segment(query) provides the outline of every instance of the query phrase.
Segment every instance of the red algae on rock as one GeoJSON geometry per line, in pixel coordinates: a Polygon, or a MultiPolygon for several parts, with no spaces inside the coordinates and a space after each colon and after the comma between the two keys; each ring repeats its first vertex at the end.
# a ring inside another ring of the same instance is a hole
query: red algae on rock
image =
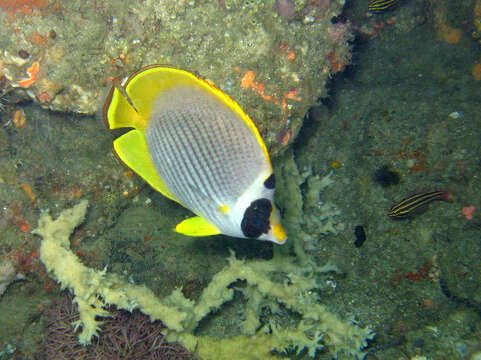
{"type": "Polygon", "coordinates": [[[48,4],[48,0],[0,0],[0,7],[6,11],[10,13],[14,13],[19,12],[26,14],[30,13],[35,9],[41,9],[45,8],[48,4]]]}

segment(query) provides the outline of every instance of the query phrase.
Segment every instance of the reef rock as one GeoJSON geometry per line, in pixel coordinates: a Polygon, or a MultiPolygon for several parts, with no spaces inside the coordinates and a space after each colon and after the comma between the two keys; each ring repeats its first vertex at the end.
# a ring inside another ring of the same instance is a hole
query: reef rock
{"type": "Polygon", "coordinates": [[[290,5],[289,17],[275,0],[165,1],[146,0],[141,2],[132,0],[95,1],[61,1],[46,0],[30,2],[6,2],[0,5],[0,32],[3,50],[0,54],[1,94],[19,92],[48,109],[93,115],[101,106],[103,95],[115,78],[121,78],[146,65],[157,63],[168,64],[192,71],[211,81],[238,102],[253,119],[273,153],[283,148],[293,139],[299,129],[307,109],[326,93],[326,81],[350,61],[350,48],[349,41],[352,37],[349,24],[336,19],[344,5],[344,0],[336,0],[315,2],[304,0],[282,2],[290,5]]]}

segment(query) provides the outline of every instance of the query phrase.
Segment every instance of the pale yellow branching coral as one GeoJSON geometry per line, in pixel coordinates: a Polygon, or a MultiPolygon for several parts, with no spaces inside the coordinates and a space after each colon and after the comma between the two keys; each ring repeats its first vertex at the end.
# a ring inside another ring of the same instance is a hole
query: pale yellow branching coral
{"type": "Polygon", "coordinates": [[[281,164],[276,167],[276,188],[283,191],[276,191],[276,201],[283,211],[283,224],[285,225],[289,240],[286,245],[280,248],[275,246],[274,250],[286,254],[290,252],[291,246],[296,256],[296,261],[304,265],[311,265],[314,269],[317,266],[308,252],[315,249],[319,246],[317,242],[320,237],[329,234],[338,234],[335,226],[341,213],[333,204],[321,201],[320,194],[334,182],[331,173],[322,177],[313,174],[311,168],[299,169],[292,149],[288,149],[277,161],[281,164]]]}
{"type": "Polygon", "coordinates": [[[181,320],[186,316],[172,308],[164,306],[146,286],[135,286],[126,282],[120,277],[114,274],[108,274],[105,269],[101,271],[89,268],[81,263],[79,259],[70,249],[69,236],[78,225],[84,221],[88,203],[86,199],[71,209],[63,211],[55,221],[46,213],[42,214],[39,221],[39,227],[33,232],[43,237],[40,249],[40,258],[48,270],[63,287],[70,289],[74,295],[74,300],[78,305],[80,318],[75,324],[75,328],[82,328],[79,338],[80,343],[89,344],[92,337],[97,335],[99,328],[100,322],[95,320],[95,316],[104,317],[110,313],[102,308],[111,304],[130,311],[138,307],[144,308],[150,313],[154,314],[156,318],[161,318],[168,327],[177,330],[182,330],[181,320]]]}
{"type": "Polygon", "coordinates": [[[95,318],[109,316],[107,305],[113,305],[130,311],[137,308],[154,320],[160,320],[169,328],[166,332],[169,341],[179,341],[191,351],[195,350],[202,359],[273,359],[278,357],[274,351],[280,354],[289,350],[300,352],[306,349],[311,357],[316,351],[325,348],[332,354],[343,353],[355,358],[363,355],[361,351],[372,334],[369,328],[361,328],[349,322],[342,321],[320,304],[316,291],[311,291],[318,287],[314,278],[305,275],[305,269],[289,261],[271,260],[241,261],[232,255],[227,266],[215,276],[205,289],[197,302],[185,298],[179,288],[163,300],[158,299],[146,286],[127,283],[120,276],[86,267],[69,248],[69,236],[84,219],[88,204],[84,200],[72,209],[63,211],[55,222],[47,213],[42,215],[35,233],[43,237],[40,249],[40,257],[47,269],[64,288],[72,290],[81,318],[74,324],[76,329],[80,327],[79,342],[87,345],[93,336],[97,335],[101,323],[95,318]],[[240,325],[240,335],[227,339],[195,335],[194,330],[203,318],[233,298],[234,290],[228,286],[240,279],[247,283],[245,289],[239,289],[247,297],[249,306],[244,322],[240,325]],[[268,323],[259,329],[261,308],[268,307],[273,312],[277,312],[281,305],[300,315],[297,325],[286,328],[274,323],[268,323]]]}

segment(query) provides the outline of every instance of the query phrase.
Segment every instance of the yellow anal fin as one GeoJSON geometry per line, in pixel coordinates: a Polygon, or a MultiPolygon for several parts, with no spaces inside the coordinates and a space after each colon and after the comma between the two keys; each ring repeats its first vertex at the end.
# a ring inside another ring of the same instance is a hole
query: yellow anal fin
{"type": "Polygon", "coordinates": [[[160,177],[150,157],[146,141],[140,130],[132,130],[117,138],[113,143],[115,152],[122,162],[134,171],[140,176],[156,190],[168,198],[177,202],[183,205],[168,189],[160,177]]]}
{"type": "Polygon", "coordinates": [[[196,216],[184,220],[176,226],[175,231],[182,234],[190,236],[205,236],[216,235],[221,234],[220,230],[216,227],[201,217],[196,216]]]}

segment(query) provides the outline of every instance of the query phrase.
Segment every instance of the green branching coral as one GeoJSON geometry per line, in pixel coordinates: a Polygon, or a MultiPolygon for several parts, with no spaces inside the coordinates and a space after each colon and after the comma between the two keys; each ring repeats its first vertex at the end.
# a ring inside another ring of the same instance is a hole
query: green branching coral
{"type": "MultiPolygon", "coordinates": [[[[283,219],[289,239],[288,244],[293,247],[298,261],[303,264],[311,263],[311,259],[306,255],[306,251],[316,249],[316,242],[320,236],[328,234],[336,234],[335,225],[340,212],[334,205],[320,201],[320,193],[333,182],[331,173],[321,178],[312,174],[311,170],[307,169],[301,172],[298,168],[292,150],[288,150],[278,161],[276,180],[279,191],[276,192],[276,201],[283,211],[283,219]]],[[[279,249],[285,253],[287,249],[279,249]]]]}
{"type": "Polygon", "coordinates": [[[256,359],[276,358],[285,353],[306,351],[312,358],[318,350],[323,349],[334,355],[340,353],[349,355],[353,358],[360,357],[367,340],[373,336],[370,328],[362,328],[348,321],[343,321],[319,303],[318,285],[309,265],[303,267],[295,264],[292,257],[277,253],[273,260],[257,260],[247,261],[236,259],[232,253],[227,266],[213,277],[211,282],[203,291],[198,301],[188,300],[178,288],[165,299],[158,299],[146,286],[130,284],[117,275],[89,268],[82,264],[69,247],[69,235],[84,220],[88,202],[82,201],[79,205],[62,213],[55,222],[47,213],[41,216],[36,234],[43,237],[39,255],[47,269],[63,287],[69,288],[75,295],[75,300],[79,305],[80,319],[75,327],[81,328],[80,341],[88,344],[92,337],[97,335],[101,322],[96,317],[108,316],[108,306],[113,305],[131,311],[136,308],[150,316],[152,320],[160,319],[168,326],[167,337],[169,341],[179,341],[191,351],[195,349],[202,359],[256,359]],[[230,286],[242,279],[248,286],[239,289],[248,300],[249,306],[246,311],[244,320],[240,326],[240,335],[228,339],[196,335],[195,330],[201,320],[233,298],[234,291],[230,286]],[[295,315],[298,320],[290,326],[270,321],[262,325],[260,318],[267,307],[273,314],[284,309],[295,315]]]}

